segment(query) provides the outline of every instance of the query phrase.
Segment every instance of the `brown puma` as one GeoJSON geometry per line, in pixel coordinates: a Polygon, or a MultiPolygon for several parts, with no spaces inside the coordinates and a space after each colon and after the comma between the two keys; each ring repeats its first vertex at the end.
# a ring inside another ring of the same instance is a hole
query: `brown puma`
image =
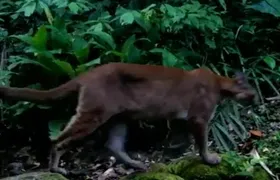
{"type": "MultiPolygon", "coordinates": [[[[256,99],[256,92],[248,83],[245,76],[241,73],[236,73],[236,78],[229,78],[217,75],[209,70],[201,68],[190,71],[186,71],[178,68],[171,68],[153,65],[144,65],[117,63],[110,63],[95,68],[56,88],[48,90],[37,90],[26,88],[0,87],[0,98],[13,98],[20,100],[43,102],[62,98],[73,92],[79,92],[79,97],[76,112],[68,124],[56,139],[53,139],[53,147],[50,160],[50,170],[67,175],[67,170],[58,167],[60,157],[65,153],[71,142],[82,138],[92,133],[101,125],[113,116],[122,113],[129,115],[132,119],[139,118],[169,118],[186,120],[188,125],[188,130],[192,133],[199,148],[200,155],[205,163],[214,165],[220,163],[221,159],[217,154],[212,154],[208,152],[207,144],[208,136],[208,123],[215,110],[215,106],[222,97],[230,97],[240,100],[246,100],[251,101],[256,99]]],[[[145,165],[138,161],[131,159],[124,150],[124,141],[126,137],[126,124],[116,124],[116,126],[111,130],[107,145],[108,148],[113,151],[115,155],[129,165],[137,168],[146,169],[145,165]]]]}

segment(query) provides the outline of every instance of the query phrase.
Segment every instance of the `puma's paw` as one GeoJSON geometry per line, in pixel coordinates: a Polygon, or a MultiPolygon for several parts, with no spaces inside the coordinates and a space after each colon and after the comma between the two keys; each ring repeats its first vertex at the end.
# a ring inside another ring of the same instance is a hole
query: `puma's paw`
{"type": "Polygon", "coordinates": [[[206,163],[211,165],[215,165],[220,164],[221,160],[222,160],[220,156],[218,154],[214,153],[209,153],[203,158],[205,162],[206,163]]]}
{"type": "Polygon", "coordinates": [[[67,176],[68,175],[68,171],[67,170],[63,168],[58,167],[56,168],[51,168],[50,171],[56,173],[63,174],[61,175],[67,176]]]}
{"type": "Polygon", "coordinates": [[[131,166],[140,170],[145,171],[148,169],[146,165],[140,161],[137,161],[135,160],[130,163],[131,166]]]}

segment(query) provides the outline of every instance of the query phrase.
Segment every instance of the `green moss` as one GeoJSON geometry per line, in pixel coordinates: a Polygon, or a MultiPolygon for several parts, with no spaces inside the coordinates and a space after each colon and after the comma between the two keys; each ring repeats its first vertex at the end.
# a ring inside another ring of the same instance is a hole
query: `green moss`
{"type": "Polygon", "coordinates": [[[122,180],[184,180],[184,179],[176,175],[168,173],[160,172],[150,172],[146,173],[140,173],[131,175],[121,179],[122,180]]]}
{"type": "Polygon", "coordinates": [[[182,159],[175,162],[170,163],[166,165],[162,164],[155,164],[151,167],[149,172],[145,173],[140,173],[125,177],[123,180],[185,180],[231,180],[235,179],[244,180],[270,180],[269,175],[261,168],[257,166],[250,168],[252,172],[245,171],[248,169],[248,157],[238,156],[232,156],[232,154],[225,154],[222,156],[223,160],[219,165],[214,166],[210,166],[202,163],[199,157],[186,157],[182,159]]]}
{"type": "Polygon", "coordinates": [[[184,178],[184,179],[188,179],[205,180],[205,179],[210,180],[216,180],[223,179],[231,174],[229,171],[229,168],[227,163],[223,161],[220,165],[216,166],[210,166],[203,164],[201,160],[197,157],[191,158],[193,157],[187,157],[177,162],[169,164],[167,168],[168,168],[170,173],[178,175],[184,178]]]}
{"type": "Polygon", "coordinates": [[[56,173],[44,172],[33,172],[31,173],[26,173],[21,175],[9,177],[2,179],[0,180],[67,180],[67,178],[65,178],[65,177],[61,175],[56,173]]]}
{"type": "Polygon", "coordinates": [[[273,135],[267,136],[269,137],[260,140],[256,140],[254,143],[255,147],[256,145],[258,149],[258,151],[260,154],[260,155],[270,169],[270,170],[276,174],[280,173],[280,132],[279,130],[277,133],[276,131],[273,135]]]}
{"type": "Polygon", "coordinates": [[[53,179],[58,180],[67,180],[65,177],[60,174],[56,174],[53,173],[49,174],[42,175],[41,179],[44,180],[55,180],[53,179]]]}
{"type": "Polygon", "coordinates": [[[253,180],[270,180],[271,178],[267,172],[266,174],[266,170],[265,172],[262,168],[259,167],[256,167],[254,172],[253,173],[253,180]]]}
{"type": "Polygon", "coordinates": [[[152,164],[149,171],[150,173],[150,171],[155,172],[168,172],[167,165],[166,165],[162,163],[155,163],[157,164],[152,164]]]}

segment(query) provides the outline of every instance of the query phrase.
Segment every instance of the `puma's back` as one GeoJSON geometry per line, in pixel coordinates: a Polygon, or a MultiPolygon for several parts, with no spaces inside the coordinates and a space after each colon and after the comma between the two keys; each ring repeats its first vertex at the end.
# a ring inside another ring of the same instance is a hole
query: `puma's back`
{"type": "Polygon", "coordinates": [[[116,111],[120,113],[125,111],[132,112],[136,114],[143,114],[144,111],[146,116],[171,116],[182,111],[189,111],[192,107],[209,108],[219,100],[219,78],[210,71],[202,68],[191,71],[186,71],[176,68],[169,68],[161,66],[115,63],[111,63],[97,68],[80,79],[81,87],[84,87],[85,94],[87,94],[84,99],[90,107],[94,107],[94,104],[102,104],[112,111],[116,111]]]}

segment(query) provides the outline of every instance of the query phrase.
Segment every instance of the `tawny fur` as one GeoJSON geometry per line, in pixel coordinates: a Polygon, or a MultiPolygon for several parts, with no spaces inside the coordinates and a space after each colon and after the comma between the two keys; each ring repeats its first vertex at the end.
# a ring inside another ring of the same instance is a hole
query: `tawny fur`
{"type": "MultiPolygon", "coordinates": [[[[79,98],[76,113],[65,128],[56,139],[53,140],[54,146],[50,162],[50,168],[58,172],[65,173],[62,169],[58,168],[58,161],[68,147],[71,142],[82,138],[92,133],[100,126],[113,116],[122,113],[128,113],[132,119],[147,118],[151,117],[155,119],[166,118],[185,119],[188,123],[188,128],[194,136],[201,156],[204,161],[209,164],[219,164],[221,159],[215,154],[210,154],[207,147],[208,133],[208,123],[215,111],[215,108],[219,100],[224,96],[240,99],[249,100],[254,100],[256,96],[255,90],[248,84],[244,75],[239,74],[234,78],[229,78],[217,75],[209,70],[201,68],[190,71],[186,71],[176,68],[169,68],[161,66],[117,63],[109,63],[95,68],[56,88],[44,91],[24,88],[0,87],[0,98],[13,98],[19,100],[42,102],[63,98],[73,92],[79,92],[79,98]]],[[[140,162],[131,159],[127,156],[129,162],[132,166],[144,168],[140,162]]]]}

